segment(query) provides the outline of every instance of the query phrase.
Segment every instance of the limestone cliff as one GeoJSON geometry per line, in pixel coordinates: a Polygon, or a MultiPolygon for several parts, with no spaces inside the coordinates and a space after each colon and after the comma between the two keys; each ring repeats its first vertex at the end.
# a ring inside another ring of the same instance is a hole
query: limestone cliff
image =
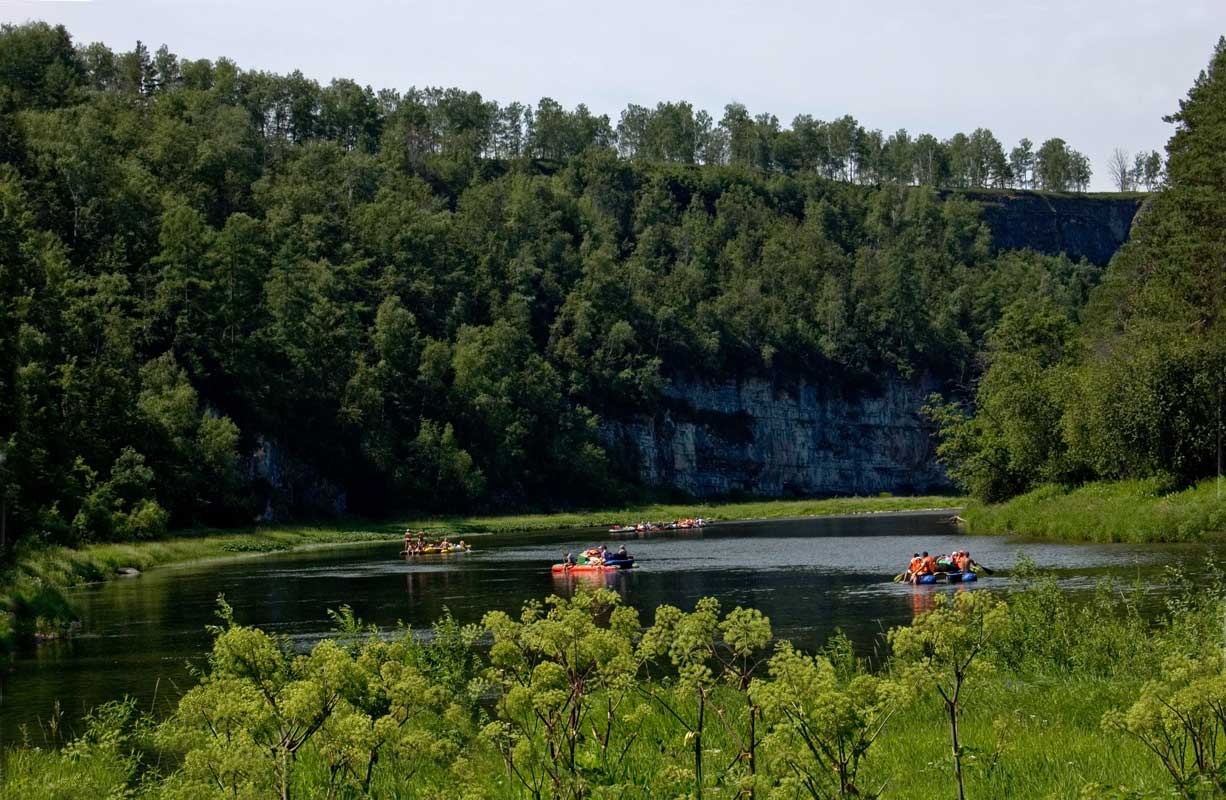
{"type": "Polygon", "coordinates": [[[749,378],[715,383],[683,379],[673,381],[657,414],[605,422],[601,432],[612,450],[637,468],[640,481],[647,486],[674,488],[699,497],[744,493],[766,496],[832,494],[921,493],[949,488],[949,481],[935,461],[930,427],[918,413],[933,386],[924,381],[889,380],[873,391],[852,391],[835,383],[821,384],[800,380],[788,382],[749,378]]]}
{"type": "Polygon", "coordinates": [[[996,250],[1030,249],[1047,254],[1065,253],[1074,261],[1084,258],[1097,265],[1105,265],[1128,237],[1133,219],[1144,200],[1144,196],[1055,194],[1024,191],[959,191],[960,195],[981,204],[983,219],[990,229],[996,250]]]}

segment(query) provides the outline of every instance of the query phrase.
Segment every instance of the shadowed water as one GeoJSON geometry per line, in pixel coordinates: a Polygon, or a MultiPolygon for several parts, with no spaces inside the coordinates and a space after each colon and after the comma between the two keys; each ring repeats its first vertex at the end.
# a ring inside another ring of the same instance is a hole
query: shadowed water
{"type": "MultiPolygon", "coordinates": [[[[650,610],[664,602],[689,609],[700,596],[716,596],[726,607],[753,606],[770,617],[776,634],[808,648],[819,647],[838,627],[847,632],[866,655],[878,648],[880,631],[907,622],[930,603],[934,593],[960,591],[965,587],[912,587],[891,582],[914,551],[968,549],[981,564],[1006,571],[1023,552],[1040,566],[1056,572],[1066,590],[1087,591],[1104,575],[1139,582],[1160,597],[1163,564],[1196,562],[1205,551],[1200,547],[1030,543],[1008,538],[959,536],[943,515],[928,513],[722,524],[690,536],[626,541],[641,566],[633,571],[565,578],[553,576],[548,569],[566,550],[577,551],[602,540],[598,531],[473,537],[475,552],[467,555],[425,557],[406,563],[394,542],[154,569],[144,576],[86,587],[73,594],[83,616],[80,635],[19,655],[0,684],[0,732],[6,745],[17,742],[24,724],[33,743],[42,745],[55,700],[61,701],[66,728],[76,729],[82,710],[126,694],[138,698],[142,707],[163,710],[193,681],[187,664],[201,665],[211,642],[205,626],[214,623],[218,593],[233,605],[237,620],[290,638],[295,646],[307,647],[332,628],[327,611],[348,603],[363,621],[387,627],[401,621],[422,629],[448,608],[461,623],[476,622],[489,610],[517,611],[525,600],[572,592],[580,585],[613,587],[650,622],[650,610]]],[[[1008,579],[994,576],[972,585],[980,589],[1004,588],[1008,579]]]]}

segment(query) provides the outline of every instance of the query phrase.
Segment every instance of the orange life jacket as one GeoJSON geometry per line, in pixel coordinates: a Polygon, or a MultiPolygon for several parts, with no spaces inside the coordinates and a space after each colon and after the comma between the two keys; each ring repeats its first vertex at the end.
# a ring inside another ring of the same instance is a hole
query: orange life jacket
{"type": "Polygon", "coordinates": [[[920,572],[925,573],[930,573],[935,572],[936,563],[934,557],[928,556],[922,559],[920,572]]]}
{"type": "Polygon", "coordinates": [[[908,570],[912,573],[916,573],[920,570],[922,563],[922,559],[919,557],[914,557],[910,562],[908,570]]]}

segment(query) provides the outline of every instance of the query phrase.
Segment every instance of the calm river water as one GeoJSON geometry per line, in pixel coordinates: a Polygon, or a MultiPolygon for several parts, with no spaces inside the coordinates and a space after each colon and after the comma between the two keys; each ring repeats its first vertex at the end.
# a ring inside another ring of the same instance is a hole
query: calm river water
{"type": "MultiPolygon", "coordinates": [[[[574,591],[577,580],[552,577],[548,567],[565,552],[603,541],[600,532],[568,531],[545,534],[475,537],[473,554],[407,562],[397,556],[396,542],[159,568],[139,577],[86,587],[73,595],[83,616],[80,635],[21,654],[0,677],[0,734],[5,745],[16,743],[24,724],[33,743],[41,744],[57,699],[67,728],[76,728],[83,709],[128,694],[146,708],[165,710],[192,682],[189,664],[201,665],[211,642],[205,626],[215,622],[216,596],[224,594],[242,623],[260,626],[305,647],[330,631],[329,610],[348,603],[363,621],[389,627],[399,621],[424,628],[447,607],[462,622],[477,622],[487,610],[517,611],[525,600],[574,591]]],[[[981,564],[1007,571],[1021,552],[1058,574],[1068,591],[1087,591],[1104,574],[1142,581],[1160,595],[1163,564],[1196,562],[1205,551],[1197,547],[1032,543],[1008,538],[959,536],[941,513],[720,524],[694,536],[629,541],[640,567],[632,571],[579,579],[616,589],[650,621],[650,610],[665,602],[689,609],[699,597],[714,595],[729,609],[739,604],[758,608],[770,617],[776,634],[810,648],[820,646],[837,627],[845,630],[865,653],[871,653],[883,629],[907,622],[939,592],[960,591],[962,587],[914,587],[891,583],[913,552],[969,549],[981,564]]],[[[1007,586],[1007,577],[991,577],[970,586],[988,590],[1007,586]]]]}

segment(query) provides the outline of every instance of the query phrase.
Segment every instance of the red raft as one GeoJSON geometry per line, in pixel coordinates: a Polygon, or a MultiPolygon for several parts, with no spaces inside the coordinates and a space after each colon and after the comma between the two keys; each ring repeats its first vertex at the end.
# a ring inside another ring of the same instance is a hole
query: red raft
{"type": "Polygon", "coordinates": [[[560,563],[552,565],[552,572],[557,573],[603,572],[610,571],[616,571],[623,568],[619,566],[582,564],[578,564],[571,566],[565,564],[560,563]]]}

